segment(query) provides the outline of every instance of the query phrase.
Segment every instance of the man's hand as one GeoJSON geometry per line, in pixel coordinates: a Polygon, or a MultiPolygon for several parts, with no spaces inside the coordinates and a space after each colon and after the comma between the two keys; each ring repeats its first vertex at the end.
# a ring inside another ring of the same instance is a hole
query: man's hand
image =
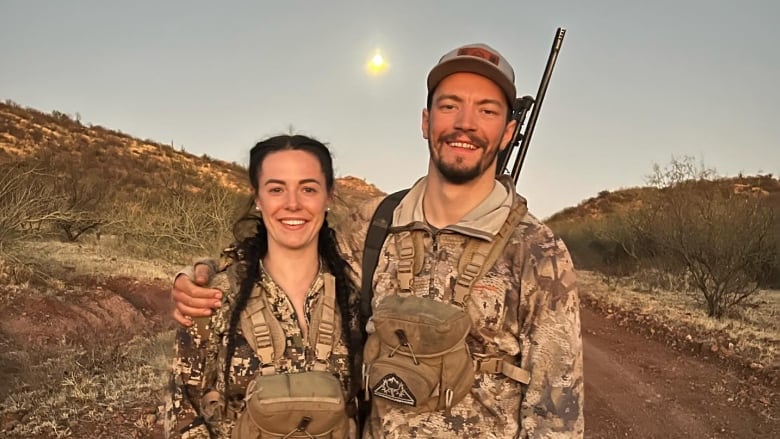
{"type": "Polygon", "coordinates": [[[171,292],[171,297],[175,305],[172,316],[175,320],[184,326],[190,327],[193,324],[192,317],[199,317],[210,316],[213,309],[219,308],[221,304],[222,292],[218,289],[202,287],[208,284],[212,272],[207,264],[197,264],[194,271],[195,275],[195,283],[186,274],[181,274],[175,279],[174,286],[171,292]]]}

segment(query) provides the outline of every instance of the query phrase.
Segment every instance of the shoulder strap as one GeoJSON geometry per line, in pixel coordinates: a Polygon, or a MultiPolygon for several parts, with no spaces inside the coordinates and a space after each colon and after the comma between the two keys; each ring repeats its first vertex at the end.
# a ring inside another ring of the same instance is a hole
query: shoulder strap
{"type": "MultiPolygon", "coordinates": [[[[459,276],[456,282],[454,301],[463,306],[468,299],[473,285],[491,268],[503,251],[516,228],[521,225],[522,220],[527,212],[526,204],[518,202],[514,204],[506,220],[494,238],[491,242],[472,240],[468,243],[459,261],[459,276]]],[[[474,368],[477,373],[485,373],[502,374],[513,380],[525,384],[530,383],[530,374],[527,370],[515,365],[510,356],[478,358],[473,359],[474,368]]]]}
{"type": "Polygon", "coordinates": [[[379,258],[379,253],[387,235],[390,226],[392,222],[392,216],[396,207],[407,193],[410,189],[405,189],[389,195],[381,201],[374,213],[366,236],[362,262],[361,285],[361,298],[360,309],[361,327],[364,328],[366,323],[371,315],[371,303],[373,296],[373,289],[372,287],[373,277],[379,258]]]}
{"type": "MultiPolygon", "coordinates": [[[[257,285],[242,314],[240,323],[243,331],[247,335],[246,340],[257,354],[262,364],[261,375],[267,375],[275,373],[274,362],[284,353],[286,340],[284,333],[279,323],[270,312],[263,293],[257,285]]],[[[332,352],[334,343],[336,339],[334,335],[336,329],[335,294],[335,277],[326,273],[323,278],[324,284],[324,296],[314,314],[309,332],[312,345],[315,351],[318,362],[315,366],[315,370],[325,370],[327,366],[327,360],[332,352]]]]}
{"type": "Polygon", "coordinates": [[[274,363],[284,351],[286,342],[284,333],[278,321],[271,314],[266,302],[264,293],[259,285],[255,285],[246,307],[242,312],[240,323],[247,341],[254,349],[260,359],[262,376],[275,373],[274,363]]]}
{"type": "Polygon", "coordinates": [[[423,261],[425,252],[422,232],[418,230],[406,230],[394,235],[396,248],[398,249],[398,262],[397,275],[399,283],[399,289],[409,294],[412,290],[414,276],[419,274],[422,268],[423,261]]]}
{"type": "Polygon", "coordinates": [[[455,285],[453,302],[462,307],[468,301],[472,287],[494,264],[506,246],[515,229],[520,223],[527,210],[524,203],[517,202],[513,205],[507,218],[492,241],[470,239],[458,263],[458,271],[459,275],[455,285]]]}
{"type": "Polygon", "coordinates": [[[324,294],[319,303],[318,308],[313,314],[309,334],[311,343],[315,350],[317,361],[314,367],[315,370],[326,370],[327,366],[327,361],[333,349],[334,343],[336,339],[336,315],[335,304],[336,300],[335,285],[335,277],[328,273],[323,273],[324,290],[324,294]]]}

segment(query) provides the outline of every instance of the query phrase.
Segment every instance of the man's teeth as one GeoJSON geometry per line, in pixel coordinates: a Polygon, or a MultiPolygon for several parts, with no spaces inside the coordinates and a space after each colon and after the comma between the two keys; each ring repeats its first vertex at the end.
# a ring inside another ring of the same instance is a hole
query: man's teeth
{"type": "Polygon", "coordinates": [[[477,147],[471,144],[462,142],[450,142],[450,146],[458,148],[473,150],[477,149],[477,147]]]}
{"type": "Polygon", "coordinates": [[[282,223],[286,225],[294,226],[301,225],[305,223],[305,221],[301,220],[283,220],[282,223]]]}

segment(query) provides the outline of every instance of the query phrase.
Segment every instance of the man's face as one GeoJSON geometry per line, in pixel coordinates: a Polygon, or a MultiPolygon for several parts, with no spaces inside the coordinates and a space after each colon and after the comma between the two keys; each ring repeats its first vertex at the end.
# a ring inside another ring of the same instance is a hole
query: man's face
{"type": "Polygon", "coordinates": [[[463,184],[479,178],[489,173],[492,180],[495,171],[495,164],[497,153],[506,147],[513,133],[515,121],[507,122],[508,105],[502,91],[495,83],[480,75],[469,73],[456,73],[444,78],[435,89],[430,109],[423,109],[422,122],[423,137],[428,140],[431,161],[445,180],[453,184],[463,184]]]}

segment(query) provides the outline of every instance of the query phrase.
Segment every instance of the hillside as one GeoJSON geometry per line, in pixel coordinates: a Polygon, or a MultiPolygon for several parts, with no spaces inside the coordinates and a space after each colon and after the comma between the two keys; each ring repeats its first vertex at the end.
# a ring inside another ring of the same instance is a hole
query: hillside
{"type": "MultiPolygon", "coordinates": [[[[4,212],[0,220],[0,249],[22,236],[39,239],[45,237],[76,242],[88,236],[110,236],[126,251],[136,256],[162,258],[167,261],[185,262],[194,255],[217,254],[232,238],[232,224],[247,209],[249,189],[245,168],[235,163],[229,163],[204,155],[199,157],[150,140],[141,140],[115,130],[81,123],[78,119],[56,111],[49,114],[7,102],[0,104],[0,208],[4,212]]],[[[383,192],[359,178],[347,176],[336,180],[336,200],[329,219],[332,225],[343,219],[348,207],[383,192]]]]}
{"type": "MultiPolygon", "coordinates": [[[[120,199],[132,199],[143,193],[174,188],[196,192],[206,182],[214,181],[226,188],[242,194],[247,189],[245,168],[237,163],[230,163],[204,155],[197,156],[148,139],[141,140],[118,131],[91,124],[83,124],[79,119],[57,111],[48,114],[7,101],[0,104],[0,163],[24,160],[50,160],[72,164],[97,176],[117,191],[120,199]]],[[[378,188],[358,178],[347,176],[337,180],[337,187],[343,200],[350,201],[382,193],[378,188]]]]}
{"type": "MultiPolygon", "coordinates": [[[[595,196],[582,201],[578,205],[566,208],[552,215],[546,222],[552,225],[559,223],[601,218],[610,213],[619,212],[633,209],[642,205],[642,200],[659,191],[654,187],[647,186],[621,189],[613,191],[603,190],[595,196]]],[[[760,198],[768,205],[780,211],[780,178],[768,175],[728,177],[702,182],[713,190],[723,189],[760,198]]]]}

